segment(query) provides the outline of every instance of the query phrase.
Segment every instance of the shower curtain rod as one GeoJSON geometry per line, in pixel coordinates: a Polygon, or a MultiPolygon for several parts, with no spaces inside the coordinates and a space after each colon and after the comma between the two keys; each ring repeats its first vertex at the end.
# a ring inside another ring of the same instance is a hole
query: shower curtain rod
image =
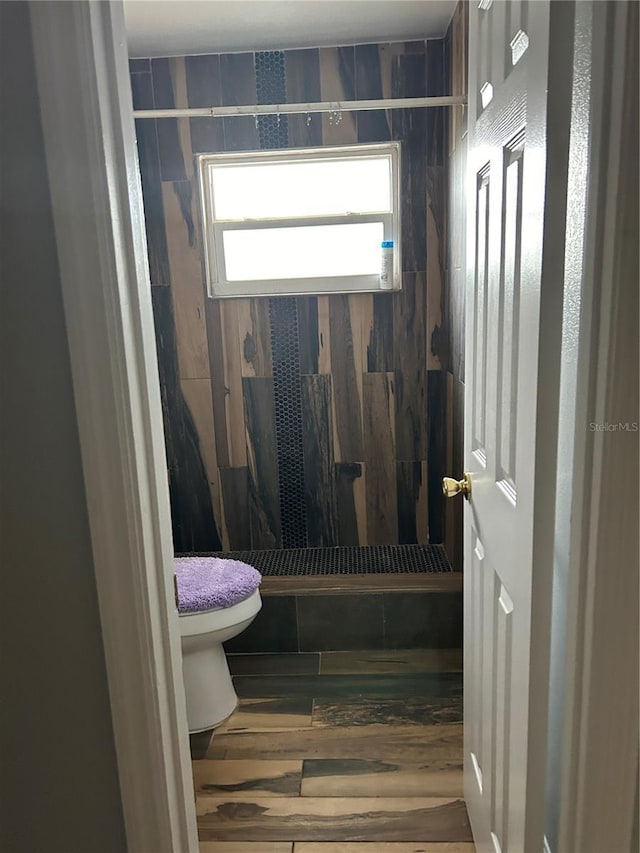
{"type": "Polygon", "coordinates": [[[276,115],[326,113],[334,114],[339,113],[383,109],[409,109],[464,105],[468,102],[465,96],[439,96],[429,97],[344,101],[257,105],[223,106],[201,108],[134,110],[135,119],[194,117],[223,117],[247,115],[257,117],[261,115],[276,115]]]}

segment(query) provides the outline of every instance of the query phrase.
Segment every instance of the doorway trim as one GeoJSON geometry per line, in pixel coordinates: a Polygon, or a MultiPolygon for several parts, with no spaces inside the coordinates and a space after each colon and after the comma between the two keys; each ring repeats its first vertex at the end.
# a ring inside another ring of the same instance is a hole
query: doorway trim
{"type": "Polygon", "coordinates": [[[129,853],[196,853],[198,847],[182,671],[178,617],[174,602],[171,521],[144,221],[122,3],[90,2],[58,3],[29,2],[29,8],[73,382],[121,794],[129,853]]]}
{"type": "Polygon", "coordinates": [[[568,235],[566,274],[579,290],[580,315],[566,317],[568,330],[575,318],[576,348],[566,354],[572,372],[575,413],[570,493],[566,606],[557,616],[566,626],[561,744],[557,850],[586,851],[638,849],[638,656],[638,381],[638,148],[638,9],[636,3],[576,3],[575,83],[570,158],[575,174],[570,210],[573,233],[568,235]]]}
{"type": "MultiPolygon", "coordinates": [[[[172,538],[143,212],[121,2],[29,3],[127,843],[130,853],[198,853],[185,706],[182,686],[180,640],[172,586],[172,538]]],[[[578,743],[578,755],[565,737],[563,837],[578,837],[602,778],[588,774],[593,789],[579,789],[589,758],[585,737],[601,710],[590,693],[589,716],[583,718],[579,701],[611,661],[591,656],[597,629],[601,636],[614,636],[619,625],[619,614],[610,607],[579,620],[580,595],[608,572],[595,547],[604,541],[599,534],[589,542],[586,510],[593,508],[593,518],[617,522],[614,502],[606,503],[607,474],[602,436],[592,436],[600,465],[591,478],[599,488],[592,504],[584,507],[583,528],[576,534],[574,580],[581,590],[572,590],[571,653],[566,656],[571,677],[564,725],[578,743]],[[589,576],[579,575],[578,548],[589,545],[589,576]]],[[[617,349],[601,364],[587,358],[582,379],[586,384],[600,376],[603,392],[613,367],[625,358],[617,349]]],[[[612,400],[599,398],[593,416],[604,417],[612,400]]],[[[623,587],[616,588],[621,602],[634,603],[623,587]]],[[[618,508],[629,499],[618,492],[618,508]]]]}

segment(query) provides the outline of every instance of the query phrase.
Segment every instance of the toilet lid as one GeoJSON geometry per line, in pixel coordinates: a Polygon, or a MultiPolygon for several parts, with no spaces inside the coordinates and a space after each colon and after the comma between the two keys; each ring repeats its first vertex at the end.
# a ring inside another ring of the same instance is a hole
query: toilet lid
{"type": "Polygon", "coordinates": [[[256,569],[245,563],[236,560],[212,557],[182,557],[174,559],[174,568],[176,576],[178,596],[178,609],[180,613],[198,612],[223,607],[229,607],[249,597],[260,585],[262,576],[256,569]]]}

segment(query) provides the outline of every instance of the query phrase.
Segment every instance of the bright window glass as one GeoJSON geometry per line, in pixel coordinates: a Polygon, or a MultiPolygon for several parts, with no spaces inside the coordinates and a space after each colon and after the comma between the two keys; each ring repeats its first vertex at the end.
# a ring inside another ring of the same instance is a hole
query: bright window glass
{"type": "Polygon", "coordinates": [[[227,279],[231,281],[276,280],[346,276],[375,275],[380,272],[380,247],[383,237],[383,222],[348,224],[224,231],[223,237],[227,279]]]}
{"type": "Polygon", "coordinates": [[[222,297],[343,292],[366,292],[401,288],[400,179],[400,142],[329,147],[198,155],[198,162],[207,285],[210,296],[222,297]],[[380,276],[384,259],[385,271],[391,264],[391,275],[380,276]]]}
{"type": "Polygon", "coordinates": [[[384,155],[378,158],[330,160],[317,160],[277,163],[261,162],[248,165],[214,166],[211,173],[215,218],[221,220],[263,219],[339,215],[354,213],[390,212],[391,208],[391,168],[390,157],[384,155]]]}

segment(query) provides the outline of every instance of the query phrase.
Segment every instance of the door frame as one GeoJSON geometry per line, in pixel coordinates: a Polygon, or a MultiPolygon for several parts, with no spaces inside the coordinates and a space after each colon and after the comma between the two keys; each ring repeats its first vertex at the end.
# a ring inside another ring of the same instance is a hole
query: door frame
{"type": "MultiPolygon", "coordinates": [[[[198,853],[182,675],[178,619],[173,600],[171,525],[143,211],[129,79],[122,2],[87,1],[59,4],[29,2],[38,82],[82,456],[118,766],[129,852],[198,853]],[[81,214],[68,202],[83,198],[81,214]]],[[[574,539],[573,579],[566,672],[570,680],[565,716],[561,838],[577,838],[593,798],[609,781],[589,773],[590,790],[578,790],[590,757],[584,738],[585,727],[597,719],[596,696],[591,696],[587,716],[581,712],[580,691],[609,673],[609,660],[592,652],[595,636],[614,636],[620,621],[615,608],[591,608],[579,613],[583,592],[607,576],[607,567],[597,556],[602,537],[589,537],[589,519],[614,516],[628,496],[611,494],[612,472],[603,465],[605,449],[600,435],[589,435],[595,460],[582,481],[582,496],[592,486],[594,498],[574,539]],[[589,573],[580,574],[577,554],[589,555],[589,573]]],[[[591,357],[584,356],[580,374],[584,386],[600,390],[591,400],[596,416],[609,411],[617,392],[605,400],[601,394],[625,359],[619,348],[609,348],[595,332],[590,332],[600,343],[591,357]]],[[[607,310],[598,323],[621,322],[621,315],[607,310]]],[[[577,430],[584,427],[584,408],[573,422],[577,430]]]]}
{"type": "Polygon", "coordinates": [[[565,537],[555,552],[566,553],[565,595],[554,601],[553,626],[566,626],[559,722],[558,792],[559,802],[554,850],[596,851],[638,849],[638,638],[639,554],[638,531],[638,432],[592,429],[591,424],[638,423],[638,7],[634,3],[576,3],[574,63],[577,72],[573,92],[570,158],[574,191],[569,194],[565,270],[565,304],[563,360],[564,402],[573,411],[565,426],[572,430],[570,459],[565,467],[568,478],[565,537]]]}
{"type": "Polygon", "coordinates": [[[197,853],[198,847],[178,619],[173,590],[173,548],[164,438],[143,211],[122,2],[85,1],[68,3],[29,2],[39,96],[69,348],[115,744],[128,850],[132,853],[197,853]]]}

